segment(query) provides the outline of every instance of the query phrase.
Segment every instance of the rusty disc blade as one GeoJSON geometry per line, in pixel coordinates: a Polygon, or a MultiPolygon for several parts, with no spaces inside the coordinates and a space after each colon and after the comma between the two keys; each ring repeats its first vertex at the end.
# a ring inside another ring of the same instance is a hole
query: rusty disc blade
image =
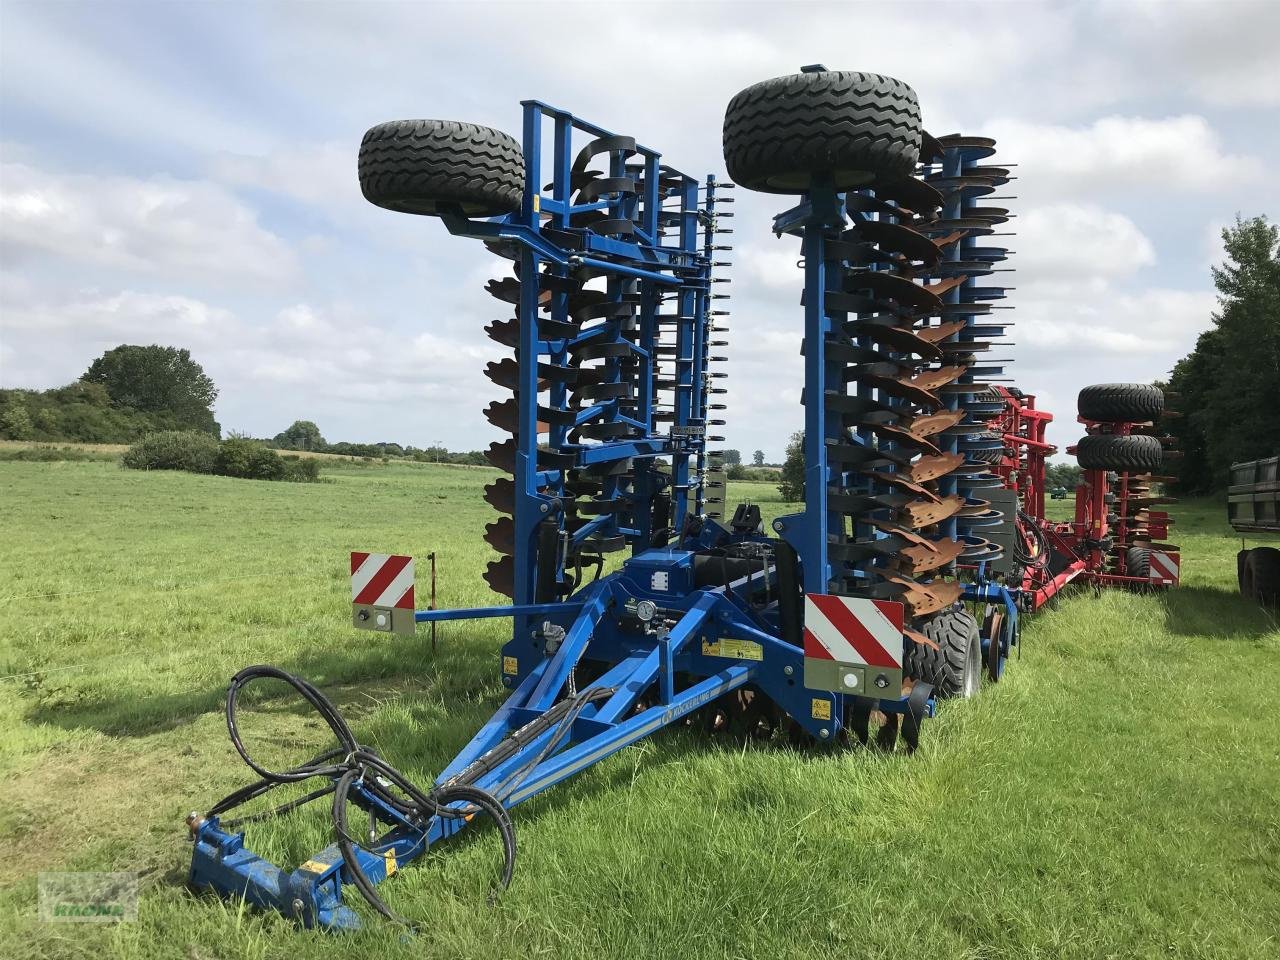
{"type": "Polygon", "coordinates": [[[937,548],[935,542],[911,530],[894,523],[874,519],[866,521],[873,527],[889,535],[900,537],[912,545],[912,548],[919,549],[935,553],[937,548]]]}
{"type": "Polygon", "coordinates": [[[875,342],[892,348],[900,352],[914,354],[926,360],[933,360],[941,357],[941,350],[929,340],[920,336],[909,327],[897,326],[880,318],[875,318],[848,323],[844,329],[851,336],[864,336],[875,342]]]}
{"type": "Polygon", "coordinates": [[[891,574],[885,574],[885,580],[903,587],[902,601],[911,617],[926,616],[954,603],[963,590],[961,584],[946,583],[923,585],[906,578],[891,574]]]}
{"type": "Polygon", "coordinates": [[[858,270],[848,272],[842,286],[848,292],[856,292],[860,290],[869,290],[874,296],[891,300],[931,314],[939,312],[942,305],[941,299],[932,291],[910,280],[884,273],[858,270]]]}
{"type": "Polygon", "coordinates": [[[514,513],[515,505],[515,488],[514,479],[499,477],[484,487],[483,498],[489,505],[500,512],[509,514],[514,513]]]}
{"type": "MultiPolygon", "coordinates": [[[[520,299],[521,283],[517,278],[504,278],[500,280],[490,280],[486,285],[485,289],[498,300],[512,304],[518,304],[520,299]]],[[[549,304],[552,294],[550,290],[544,289],[539,291],[539,305],[549,304]]]]}
{"type": "Polygon", "coordinates": [[[962,542],[947,539],[932,542],[933,550],[917,546],[905,548],[898,553],[907,562],[911,573],[920,574],[937,569],[957,559],[965,547],[962,542]]]}
{"type": "Polygon", "coordinates": [[[514,598],[514,559],[510,556],[505,556],[489,563],[485,572],[482,576],[485,581],[493,591],[509,598],[514,598]]]}
{"type": "Polygon", "coordinates": [[[936,456],[923,456],[911,464],[908,473],[910,479],[918,483],[923,483],[948,474],[964,463],[964,455],[957,453],[944,453],[936,456]]]}
{"type": "Polygon", "coordinates": [[[938,344],[963,330],[967,325],[966,321],[949,321],[936,326],[921,327],[914,330],[917,336],[933,344],[938,344]]]}
{"type": "Polygon", "coordinates": [[[968,370],[967,366],[961,365],[953,365],[923,371],[910,381],[913,385],[927,391],[933,391],[944,385],[954,382],[968,370]]]}
{"type": "Polygon", "coordinates": [[[881,438],[907,444],[919,449],[929,455],[939,456],[942,452],[930,441],[923,436],[904,428],[884,423],[868,423],[861,425],[881,438]]]}
{"type": "Polygon", "coordinates": [[[515,530],[513,517],[504,516],[486,525],[483,539],[498,552],[507,555],[513,555],[515,551],[515,530]]]}
{"type": "Polygon", "coordinates": [[[512,348],[519,348],[519,322],[514,318],[490,322],[484,329],[489,338],[505,346],[512,348]]]}
{"type": "Polygon", "coordinates": [[[930,219],[944,203],[944,198],[938,190],[920,178],[912,177],[906,177],[890,182],[877,182],[875,189],[877,198],[894,201],[908,210],[930,219]]]}
{"type": "Polygon", "coordinates": [[[881,250],[891,251],[902,254],[911,260],[932,264],[937,263],[941,255],[941,250],[935,241],[923,234],[905,225],[888,221],[873,221],[868,220],[860,222],[845,235],[877,243],[881,250]]]}
{"type": "Polygon", "coordinates": [[[943,406],[942,401],[937,397],[928,391],[919,387],[908,378],[895,378],[890,376],[875,374],[859,375],[855,373],[858,378],[895,397],[920,405],[936,409],[943,406]]]}
{"type": "Polygon", "coordinates": [[[919,529],[933,525],[955,514],[964,507],[964,499],[958,496],[949,496],[937,502],[916,501],[903,507],[900,513],[912,528],[919,529]]]}
{"type": "Polygon", "coordinates": [[[933,503],[940,503],[941,499],[931,491],[915,482],[902,474],[888,473],[880,471],[870,471],[869,475],[886,484],[897,489],[906,491],[933,503]]]}
{"type": "Polygon", "coordinates": [[[920,416],[913,419],[905,426],[912,434],[924,437],[933,436],[959,423],[967,414],[962,410],[946,410],[932,414],[920,416]]]}

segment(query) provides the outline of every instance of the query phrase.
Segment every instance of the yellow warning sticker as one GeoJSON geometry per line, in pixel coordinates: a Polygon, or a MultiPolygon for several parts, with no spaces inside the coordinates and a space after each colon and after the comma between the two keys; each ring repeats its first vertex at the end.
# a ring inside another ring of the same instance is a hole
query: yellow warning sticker
{"type": "Polygon", "coordinates": [[[536,213],[540,212],[540,195],[536,193],[532,197],[533,205],[533,212],[536,213]]]}
{"type": "Polygon", "coordinates": [[[514,675],[518,673],[518,660],[516,657],[504,656],[502,662],[502,670],[504,674],[510,675],[514,675]]]}
{"type": "Polygon", "coordinates": [[[319,874],[324,872],[330,868],[331,864],[312,859],[307,861],[300,866],[299,870],[306,872],[319,874]]]}
{"type": "Polygon", "coordinates": [[[763,648],[761,644],[755,642],[730,638],[722,638],[713,643],[703,639],[701,649],[703,655],[728,658],[740,660],[763,661],[763,648]]]}
{"type": "Polygon", "coordinates": [[[811,715],[813,719],[824,720],[831,720],[831,701],[826,698],[813,698],[811,701],[811,715]]]}
{"type": "Polygon", "coordinates": [[[385,853],[385,871],[387,878],[395,873],[397,869],[397,860],[393,849],[388,849],[385,853]]]}

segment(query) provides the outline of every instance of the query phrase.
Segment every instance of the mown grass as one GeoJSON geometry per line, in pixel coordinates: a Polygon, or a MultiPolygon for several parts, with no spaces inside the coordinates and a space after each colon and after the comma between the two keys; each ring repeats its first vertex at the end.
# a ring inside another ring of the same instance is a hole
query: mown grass
{"type": "MultiPolygon", "coordinates": [[[[1272,690],[1280,671],[1280,634],[1274,621],[1235,594],[1235,548],[1216,502],[1178,506],[1185,584],[1167,597],[1075,591],[1026,627],[1022,659],[976,701],[947,703],[916,756],[794,751],[776,744],[739,745],[679,730],[630,749],[516,811],[521,856],[514,885],[494,908],[484,905],[499,853],[490,828],[451,842],[383,887],[395,908],[423,921],[417,937],[378,921],[341,940],[184,890],[183,817],[247,779],[227,740],[220,712],[226,678],[248,662],[271,662],[306,675],[330,691],[362,737],[411,775],[427,783],[501,700],[495,660],[501,622],[445,625],[435,655],[424,631],[408,641],[349,630],[346,553],[356,547],[439,556],[442,605],[491,603],[479,574],[491,556],[479,537],[491,511],[479,498],[485,471],[429,466],[333,468],[329,485],[277,484],[69,463],[0,463],[0,724],[0,952],[7,957],[237,958],[242,957],[657,957],[1274,958],[1280,951],[1280,710],[1272,690]],[[139,870],[145,883],[139,922],[114,925],[43,924],[35,919],[35,873],[87,869],[139,870]]],[[[300,757],[322,742],[314,720],[285,699],[262,698],[244,721],[267,758],[300,757]]],[[[324,804],[250,832],[255,850],[295,862],[329,842],[324,804]]],[[[770,517],[786,510],[771,485],[744,485],[730,495],[755,499],[770,517]]]]}

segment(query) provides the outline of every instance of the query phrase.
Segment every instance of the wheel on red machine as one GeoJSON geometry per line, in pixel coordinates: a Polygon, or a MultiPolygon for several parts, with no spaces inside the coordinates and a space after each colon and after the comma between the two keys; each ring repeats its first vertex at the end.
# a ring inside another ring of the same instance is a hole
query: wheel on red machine
{"type": "Polygon", "coordinates": [[[1126,576],[1150,579],[1151,561],[1151,549],[1144,547],[1129,547],[1126,556],[1126,576]]]}
{"type": "Polygon", "coordinates": [[[369,202],[389,210],[424,215],[460,212],[467,217],[488,217],[520,210],[524,189],[524,161],[520,144],[508,134],[491,128],[464,122],[433,120],[403,120],[377,124],[365,133],[358,156],[358,174],[362,192],[369,202]]]}
{"type": "Polygon", "coordinates": [[[1245,566],[1244,582],[1242,588],[1247,596],[1263,606],[1280,608],[1280,549],[1269,547],[1258,547],[1250,550],[1245,566]]]}
{"type": "Polygon", "coordinates": [[[935,643],[937,648],[915,642],[906,653],[904,666],[907,677],[931,684],[939,697],[973,697],[979,690],[982,682],[983,664],[979,623],[966,609],[954,609],[939,612],[924,622],[919,631],[935,643]]]}
{"type": "Polygon", "coordinates": [[[1158,470],[1162,462],[1162,445],[1156,437],[1144,435],[1125,435],[1095,434],[1084,437],[1077,443],[1076,454],[1079,465],[1085,469],[1115,471],[1131,473],[1144,473],[1158,470]]]}
{"type": "Polygon", "coordinates": [[[1152,422],[1159,418],[1164,408],[1164,393],[1160,388],[1150,384],[1128,383],[1107,383],[1087,386],[1080,391],[1078,397],[1078,412],[1084,419],[1100,422],[1126,422],[1141,423],[1152,422]]]}
{"type": "Polygon", "coordinates": [[[810,190],[816,176],[829,176],[837,192],[912,175],[922,143],[921,111],[913,88],[898,80],[876,74],[848,71],[817,71],[780,77],[754,84],[735,95],[726,108],[723,131],[723,154],[731,180],[748,189],[777,194],[799,194],[810,190]]]}

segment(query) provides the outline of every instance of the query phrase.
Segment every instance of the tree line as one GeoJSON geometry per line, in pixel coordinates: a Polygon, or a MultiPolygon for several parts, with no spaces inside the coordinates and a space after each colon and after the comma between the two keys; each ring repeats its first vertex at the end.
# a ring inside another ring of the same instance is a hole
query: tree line
{"type": "Polygon", "coordinates": [[[188,350],[170,347],[121,345],[96,358],[78,380],[66,386],[47,390],[0,389],[0,439],[100,443],[129,443],[155,431],[191,431],[218,437],[221,429],[211,409],[219,391],[188,350]]]}
{"type": "Polygon", "coordinates": [[[1172,461],[1171,470],[1178,478],[1180,491],[1192,493],[1220,490],[1227,484],[1230,463],[1280,455],[1280,229],[1265,218],[1237,219],[1235,225],[1222,230],[1226,262],[1212,270],[1219,308],[1212,314],[1212,326],[1198,337],[1194,350],[1176,364],[1166,385],[1173,414],[1164,424],[1176,441],[1179,457],[1172,461]]]}

